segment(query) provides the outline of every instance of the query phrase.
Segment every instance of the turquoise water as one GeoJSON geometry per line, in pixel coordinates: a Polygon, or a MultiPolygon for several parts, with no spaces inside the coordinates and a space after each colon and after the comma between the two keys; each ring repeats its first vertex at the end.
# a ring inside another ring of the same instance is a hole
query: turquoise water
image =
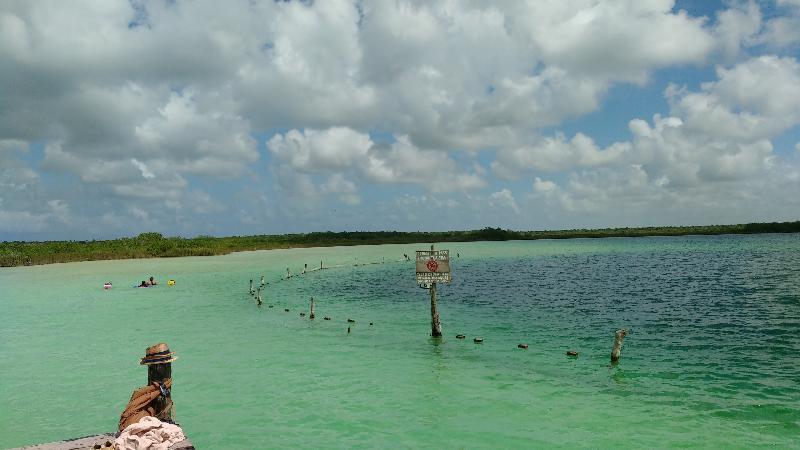
{"type": "Polygon", "coordinates": [[[453,284],[439,287],[439,303],[445,338],[440,342],[430,339],[429,294],[415,285],[413,264],[396,260],[427,245],[389,245],[248,252],[216,257],[92,262],[0,269],[0,446],[5,448],[114,430],[132,390],[146,382],[146,370],[137,363],[148,345],[165,340],[180,357],[172,366],[177,419],[198,448],[369,448],[698,447],[709,448],[798,447],[800,429],[800,235],[770,235],[438,244],[462,255],[453,261],[453,284]],[[615,329],[630,328],[618,366],[608,364],[615,329]],[[263,273],[270,282],[262,308],[247,294],[249,278],[256,282],[263,273]],[[285,271],[320,265],[343,266],[278,281],[285,271]],[[163,284],[149,289],[130,288],[152,274],[163,284]],[[311,296],[316,298],[317,320],[301,318],[311,296]],[[108,292],[100,287],[109,279],[116,287],[108,292]],[[576,359],[564,355],[570,349],[581,352],[576,359]],[[357,321],[347,335],[347,317],[357,321]],[[476,335],[486,338],[482,345],[471,342],[476,335]],[[168,277],[178,280],[175,287],[165,286],[168,277]],[[529,343],[529,350],[516,349],[518,343],[529,343]]]}

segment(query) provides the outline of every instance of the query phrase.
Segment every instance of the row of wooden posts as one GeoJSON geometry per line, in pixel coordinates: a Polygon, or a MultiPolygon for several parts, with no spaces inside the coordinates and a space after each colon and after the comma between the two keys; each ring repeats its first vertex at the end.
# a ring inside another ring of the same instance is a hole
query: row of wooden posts
{"type": "MultiPolygon", "coordinates": [[[[431,334],[433,338],[442,338],[442,330],[440,317],[437,306],[437,282],[432,282],[428,287],[430,294],[431,334]]],[[[617,363],[620,357],[623,340],[628,333],[626,329],[620,329],[615,332],[614,342],[611,353],[611,363],[617,363]]],[[[263,305],[263,291],[266,285],[264,276],[262,274],[259,286],[255,291],[253,288],[253,279],[250,280],[250,294],[255,297],[258,306],[263,305]]],[[[310,319],[315,319],[314,304],[314,300],[312,296],[310,307],[310,319]]],[[[578,356],[578,351],[571,350],[566,352],[568,356],[578,356]]],[[[521,343],[517,347],[523,349],[527,349],[529,344],[521,343]]],[[[475,338],[474,343],[483,343],[483,338],[475,338]]],[[[287,279],[292,278],[292,276],[289,268],[287,268],[287,279]]],[[[304,275],[308,270],[308,266],[306,263],[302,272],[304,275]]],[[[314,270],[323,270],[324,268],[321,260],[319,268],[314,270]]],[[[463,334],[455,336],[460,339],[466,338],[463,334]]],[[[404,253],[404,260],[407,261],[411,259],[404,253]]],[[[435,250],[434,245],[431,245],[431,253],[435,250]]],[[[348,333],[352,332],[348,327],[348,333]]],[[[383,257],[380,263],[384,262],[383,257]]],[[[325,320],[330,320],[326,316],[325,320]]],[[[351,323],[351,318],[347,320],[351,323]]]]}
{"type": "MultiPolygon", "coordinates": [[[[250,280],[250,285],[249,292],[256,300],[258,306],[263,305],[263,298],[262,293],[266,284],[264,276],[262,274],[259,286],[257,289],[253,290],[253,279],[250,280]]],[[[315,302],[313,297],[310,298],[310,306],[309,319],[315,319],[315,302]]],[[[347,323],[355,323],[355,320],[348,318],[347,323]]],[[[346,332],[351,333],[351,328],[349,325],[346,332]]],[[[331,320],[331,318],[325,315],[324,320],[331,320]]],[[[300,312],[300,316],[305,316],[305,313],[300,312]]],[[[369,325],[372,326],[374,322],[370,322],[369,325]]],[[[284,311],[289,312],[288,307],[284,311]]],[[[323,268],[321,262],[320,269],[323,268]]]]}
{"type": "MultiPolygon", "coordinates": [[[[430,292],[431,333],[431,336],[435,338],[442,338],[442,332],[440,316],[438,312],[436,295],[437,291],[437,282],[432,282],[428,288],[430,292]]],[[[611,353],[611,363],[618,363],[621,354],[622,342],[628,331],[624,329],[620,329],[615,332],[615,338],[611,353]]],[[[578,351],[571,350],[566,352],[568,356],[578,356],[578,351]]],[[[473,339],[475,343],[483,343],[483,337],[477,337],[473,339]]],[[[521,343],[517,347],[521,349],[527,349],[529,344],[521,343]]],[[[431,245],[430,249],[432,254],[435,250],[435,246],[431,245]]],[[[464,339],[465,335],[457,335],[457,339],[464,339]]]]}

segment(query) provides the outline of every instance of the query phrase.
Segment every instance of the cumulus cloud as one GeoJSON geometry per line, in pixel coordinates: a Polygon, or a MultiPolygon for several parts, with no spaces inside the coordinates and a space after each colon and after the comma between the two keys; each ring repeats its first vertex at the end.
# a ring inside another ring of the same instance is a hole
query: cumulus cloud
{"type": "Polygon", "coordinates": [[[669,85],[665,93],[671,105],[670,116],[655,115],[651,124],[641,119],[633,119],[628,126],[633,138],[627,142],[619,142],[600,150],[590,138],[579,133],[569,141],[561,134],[543,140],[537,145],[499,152],[491,167],[499,176],[518,175],[527,171],[560,171],[596,167],[619,167],[635,165],[663,186],[693,186],[712,182],[743,179],[764,174],[776,158],[771,139],[800,123],[800,66],[794,58],[780,58],[773,56],[762,56],[742,62],[730,68],[717,68],[717,81],[703,83],[699,92],[669,85]]]}
{"type": "Polygon", "coordinates": [[[712,37],[701,21],[673,11],[670,1],[628,2],[580,2],[530,2],[499,5],[488,3],[372,2],[365,5],[363,22],[365,79],[380,87],[376,108],[382,111],[382,123],[410,137],[418,146],[478,149],[489,146],[507,146],[526,138],[526,127],[543,127],[556,124],[565,118],[595,110],[611,82],[643,82],[654,69],[670,65],[701,61],[713,47],[712,37]],[[481,30],[479,36],[469,30],[481,30]]]}
{"type": "Polygon", "coordinates": [[[249,127],[246,121],[234,113],[217,108],[204,111],[204,105],[196,100],[193,93],[187,92],[181,94],[173,93],[156,115],[147,119],[135,128],[134,132],[143,153],[171,165],[171,170],[220,177],[239,175],[246,165],[255,162],[258,158],[255,141],[249,134],[249,127]]]}
{"type": "Polygon", "coordinates": [[[544,138],[534,145],[499,151],[498,157],[492,164],[492,168],[495,174],[504,178],[518,178],[521,171],[528,169],[536,169],[542,171],[558,171],[574,168],[599,166],[613,164],[624,158],[631,148],[631,144],[623,142],[614,144],[605,149],[600,149],[591,138],[581,133],[577,133],[572,139],[567,140],[563,133],[557,133],[554,137],[544,138]]]}
{"type": "Polygon", "coordinates": [[[357,190],[355,183],[346,179],[341,173],[335,173],[329,177],[327,181],[321,186],[322,191],[328,193],[336,194],[343,203],[354,205],[359,204],[361,200],[360,196],[356,194],[357,190]]]}
{"type": "Polygon", "coordinates": [[[662,179],[655,178],[642,167],[635,165],[616,168],[605,168],[572,173],[563,185],[541,180],[534,182],[535,187],[525,203],[527,208],[542,211],[555,221],[586,219],[582,222],[586,226],[618,226],[713,223],[737,223],[759,221],[764,214],[770,214],[771,220],[796,220],[796,212],[800,206],[800,201],[795,198],[785,198],[781,193],[800,189],[800,171],[797,166],[783,164],[768,168],[764,177],[730,180],[714,183],[685,186],[665,185],[662,179]]]}
{"type": "MultiPolygon", "coordinates": [[[[24,141],[9,139],[0,139],[0,232],[36,232],[44,230],[53,225],[53,211],[48,205],[48,199],[42,186],[39,174],[31,168],[21,157],[29,151],[29,146],[24,141]]],[[[62,203],[55,203],[56,208],[61,207],[62,203]]]]}
{"type": "MultiPolygon", "coordinates": [[[[651,123],[636,118],[629,123],[632,141],[614,145],[625,149],[621,156],[605,166],[569,172],[566,182],[558,183],[534,177],[531,200],[568,214],[590,213],[603,220],[597,226],[613,224],[613,216],[607,212],[614,211],[618,220],[628,223],[642,223],[647,216],[668,223],[692,223],[693,219],[728,221],[754,221],[767,210],[788,221],[793,214],[782,209],[779,191],[798,188],[798,169],[795,162],[782,161],[774,152],[771,139],[800,124],[798,96],[800,87],[800,67],[794,58],[763,56],[746,60],[729,68],[717,68],[717,81],[703,83],[699,92],[671,86],[665,91],[671,106],[671,116],[655,115],[651,123]]],[[[561,158],[568,158],[574,153],[568,147],[557,149],[561,158]]],[[[542,162],[532,166],[541,170],[549,160],[546,153],[538,156],[542,162]]],[[[578,168],[573,162],[569,167],[578,168]]]]}
{"type": "Polygon", "coordinates": [[[415,146],[407,136],[397,136],[392,144],[381,144],[373,142],[368,134],[341,127],[323,130],[291,130],[284,134],[278,134],[269,140],[267,147],[277,158],[285,162],[287,168],[302,173],[326,173],[341,174],[345,172],[351,173],[363,180],[381,184],[415,184],[433,192],[445,192],[475,189],[485,186],[485,181],[475,173],[463,172],[456,162],[445,153],[433,150],[422,150],[415,146]]]}
{"type": "Polygon", "coordinates": [[[520,11],[511,19],[530,37],[546,63],[584,74],[600,74],[606,78],[642,82],[650,70],[657,67],[702,61],[714,45],[713,38],[703,26],[703,19],[689,17],[684,11],[673,12],[674,2],[669,0],[598,2],[587,0],[574,2],[529,2],[521,4],[520,11]]]}
{"type": "Polygon", "coordinates": [[[267,146],[274,155],[288,163],[292,168],[307,172],[315,172],[329,170],[342,170],[366,157],[373,144],[368,135],[346,127],[335,127],[320,131],[311,129],[301,131],[296,129],[283,134],[278,134],[271,138],[267,146]]]}
{"type": "Polygon", "coordinates": [[[496,208],[505,209],[509,210],[519,215],[520,210],[518,205],[511,191],[505,188],[501,190],[490,194],[489,199],[489,205],[496,208]]]}
{"type": "MultiPolygon", "coordinates": [[[[783,15],[769,12],[765,15],[762,11],[762,5],[753,0],[731,2],[728,8],[717,12],[717,22],[712,30],[716,40],[717,49],[727,63],[733,62],[760,46],[764,46],[773,51],[778,51],[795,47],[800,43],[800,5],[794,0],[777,0],[776,3],[783,15]]],[[[768,8],[773,9],[772,5],[766,4],[768,8]]]]}
{"type": "Polygon", "coordinates": [[[559,193],[580,204],[578,192],[620,172],[630,177],[643,170],[652,189],[702,188],[707,183],[750,182],[778,167],[772,140],[798,126],[800,71],[791,51],[800,43],[800,7],[796,0],[778,0],[775,14],[756,2],[729,2],[711,17],[696,17],[676,9],[673,0],[462,2],[406,0],[295,2],[252,1],[231,3],[221,10],[215,2],[86,1],[78,5],[54,1],[2,3],[0,12],[0,213],[43,231],[68,223],[79,233],[82,229],[123,231],[150,226],[185,232],[198,216],[208,223],[252,203],[222,199],[254,188],[253,197],[268,196],[268,212],[236,214],[252,226],[295,209],[310,226],[330,220],[361,220],[355,212],[369,202],[398,205],[384,198],[406,189],[399,198],[446,198],[459,204],[462,217],[474,207],[502,207],[526,215],[521,194],[498,186],[495,178],[542,177],[535,192],[559,193]],[[631,117],[630,138],[596,139],[582,130],[557,131],[566,121],[600,110],[606,97],[616,89],[665,89],[651,75],[664,68],[701,67],[718,63],[717,78],[692,89],[676,85],[667,89],[668,110],[647,120],[631,117]],[[350,208],[353,215],[333,218],[312,215],[330,198],[350,208]],[[65,183],[54,187],[49,177],[65,183]]]}
{"type": "Polygon", "coordinates": [[[131,161],[141,172],[143,178],[150,179],[155,177],[155,175],[149,170],[145,164],[139,161],[132,157],[131,161]]]}
{"type": "Polygon", "coordinates": [[[760,8],[754,1],[733,3],[731,8],[719,11],[717,15],[717,22],[713,30],[716,37],[716,45],[726,61],[734,61],[745,48],[754,45],[762,26],[762,16],[760,8]]]}
{"type": "Polygon", "coordinates": [[[800,64],[792,57],[761,56],[741,63],[729,69],[721,67],[717,69],[718,81],[703,83],[701,92],[685,92],[671,88],[667,92],[670,97],[673,113],[685,118],[688,128],[713,136],[732,136],[745,140],[752,140],[772,137],[800,123],[800,64]]]}

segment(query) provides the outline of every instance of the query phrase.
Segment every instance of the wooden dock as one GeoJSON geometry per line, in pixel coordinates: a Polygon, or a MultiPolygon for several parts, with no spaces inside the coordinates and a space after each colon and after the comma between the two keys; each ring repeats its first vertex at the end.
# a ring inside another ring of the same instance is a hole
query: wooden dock
{"type": "MultiPolygon", "coordinates": [[[[12,449],[11,450],[72,450],[89,450],[112,449],[116,438],[114,433],[101,434],[72,439],[43,444],[39,444],[12,449]]],[[[168,448],[171,450],[194,450],[195,448],[188,438],[168,448]]]]}

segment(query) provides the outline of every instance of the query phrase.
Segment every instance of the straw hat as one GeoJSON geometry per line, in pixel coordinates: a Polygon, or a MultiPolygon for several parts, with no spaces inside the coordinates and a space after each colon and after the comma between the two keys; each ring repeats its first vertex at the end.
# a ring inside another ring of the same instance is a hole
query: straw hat
{"type": "Polygon", "coordinates": [[[145,365],[170,363],[176,360],[178,356],[174,356],[174,352],[170,351],[166,343],[159,343],[146,348],[146,356],[140,360],[140,364],[145,365]]]}

